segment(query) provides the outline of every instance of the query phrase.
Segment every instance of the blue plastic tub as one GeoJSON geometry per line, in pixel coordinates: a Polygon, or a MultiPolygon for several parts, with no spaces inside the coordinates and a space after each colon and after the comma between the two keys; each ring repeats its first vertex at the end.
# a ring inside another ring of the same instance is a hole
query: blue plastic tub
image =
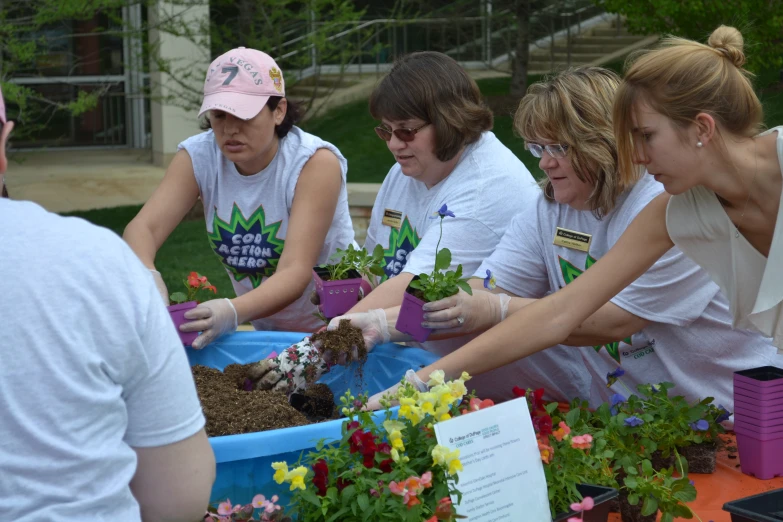
{"type": "MultiPolygon", "coordinates": [[[[228,498],[234,503],[249,503],[254,495],[260,493],[268,497],[277,493],[283,502],[287,502],[284,488],[273,481],[272,462],[285,461],[291,464],[299,459],[303,451],[312,449],[320,439],[340,439],[342,419],[310,425],[263,432],[210,438],[217,464],[217,476],[211,495],[211,502],[215,504],[228,498]]],[[[349,389],[355,394],[367,391],[372,395],[395,384],[409,368],[418,369],[436,361],[438,357],[421,349],[389,344],[373,348],[364,364],[363,379],[366,390],[356,389],[355,365],[344,367],[336,366],[318,382],[329,384],[336,399],[349,389]]],[[[309,334],[284,332],[237,332],[199,351],[187,348],[187,355],[192,366],[198,364],[219,369],[233,363],[245,364],[263,359],[273,351],[279,352],[304,338],[309,334]]]]}

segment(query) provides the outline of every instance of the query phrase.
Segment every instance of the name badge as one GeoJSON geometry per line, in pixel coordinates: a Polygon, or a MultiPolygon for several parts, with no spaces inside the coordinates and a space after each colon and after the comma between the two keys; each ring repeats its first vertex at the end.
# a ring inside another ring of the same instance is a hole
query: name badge
{"type": "Polygon", "coordinates": [[[397,210],[389,209],[384,209],[384,215],[382,219],[382,225],[391,227],[399,230],[401,228],[402,220],[402,212],[397,210]]]}
{"type": "Polygon", "coordinates": [[[557,227],[553,243],[555,245],[573,249],[585,252],[589,251],[592,236],[593,235],[557,227]]]}

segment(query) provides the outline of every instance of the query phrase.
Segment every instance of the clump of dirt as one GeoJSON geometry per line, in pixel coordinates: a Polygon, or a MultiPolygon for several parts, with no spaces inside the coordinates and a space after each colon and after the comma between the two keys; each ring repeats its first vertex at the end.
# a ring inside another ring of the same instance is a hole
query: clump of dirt
{"type": "Polygon", "coordinates": [[[329,351],[333,352],[336,361],[344,354],[346,362],[353,362],[353,347],[356,346],[358,350],[358,361],[364,361],[367,356],[367,350],[364,341],[361,329],[351,325],[350,320],[345,319],[340,321],[337,329],[330,331],[326,330],[313,334],[309,339],[314,343],[319,342],[321,347],[322,352],[329,351]]]}
{"type": "Polygon", "coordinates": [[[242,388],[245,380],[247,370],[251,365],[232,364],[226,367],[223,373],[216,369],[198,365],[191,367],[206,420],[206,432],[208,436],[221,436],[257,432],[310,424],[306,416],[290,406],[286,395],[279,392],[256,390],[246,391],[242,388]]]}

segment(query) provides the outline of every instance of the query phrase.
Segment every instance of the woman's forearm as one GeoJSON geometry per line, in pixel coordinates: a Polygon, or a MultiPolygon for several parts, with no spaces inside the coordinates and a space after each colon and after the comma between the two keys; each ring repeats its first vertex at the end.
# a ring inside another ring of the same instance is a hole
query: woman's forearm
{"type": "Polygon", "coordinates": [[[155,269],[155,258],[159,247],[151,230],[136,218],[128,224],[123,233],[123,238],[130,247],[145,266],[150,269],[155,269]]]}
{"type": "Polygon", "coordinates": [[[232,301],[237,313],[237,319],[240,324],[253,320],[269,316],[282,310],[300,298],[305,291],[312,277],[312,270],[306,267],[291,266],[286,268],[278,270],[255,289],[241,296],[236,297],[232,301]]]}

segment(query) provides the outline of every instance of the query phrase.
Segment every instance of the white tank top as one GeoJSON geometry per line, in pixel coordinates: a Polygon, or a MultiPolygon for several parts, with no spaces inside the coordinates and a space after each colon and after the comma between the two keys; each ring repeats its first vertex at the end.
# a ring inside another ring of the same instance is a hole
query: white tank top
{"type": "MultiPolygon", "coordinates": [[[[719,286],[729,301],[735,327],[755,329],[772,338],[779,353],[783,352],[783,248],[783,204],[778,211],[769,256],[765,257],[749,243],[741,233],[737,235],[734,225],[713,192],[703,186],[697,186],[684,193],[671,198],[667,208],[667,229],[672,240],[685,254],[704,268],[719,286]]],[[[783,176],[783,126],[765,131],[761,136],[777,131],[777,154],[783,176]]]]}
{"type": "MultiPolygon", "coordinates": [[[[264,170],[249,176],[240,175],[233,163],[222,154],[211,130],[192,137],[179,144],[179,149],[185,149],[191,158],[204,209],[207,233],[210,245],[226,269],[238,297],[257,287],[274,273],[284,247],[296,185],[303,166],[318,149],[326,148],[336,155],[340,163],[343,182],[333,220],[316,263],[324,263],[339,248],[344,248],[355,240],[349,211],[346,186],[347,161],[335,146],[294,126],[285,137],[280,139],[277,154],[264,170]]],[[[313,331],[323,324],[311,314],[317,310],[308,299],[314,285],[312,280],[301,297],[284,309],[268,317],[252,321],[255,330],[313,331]]]]}

